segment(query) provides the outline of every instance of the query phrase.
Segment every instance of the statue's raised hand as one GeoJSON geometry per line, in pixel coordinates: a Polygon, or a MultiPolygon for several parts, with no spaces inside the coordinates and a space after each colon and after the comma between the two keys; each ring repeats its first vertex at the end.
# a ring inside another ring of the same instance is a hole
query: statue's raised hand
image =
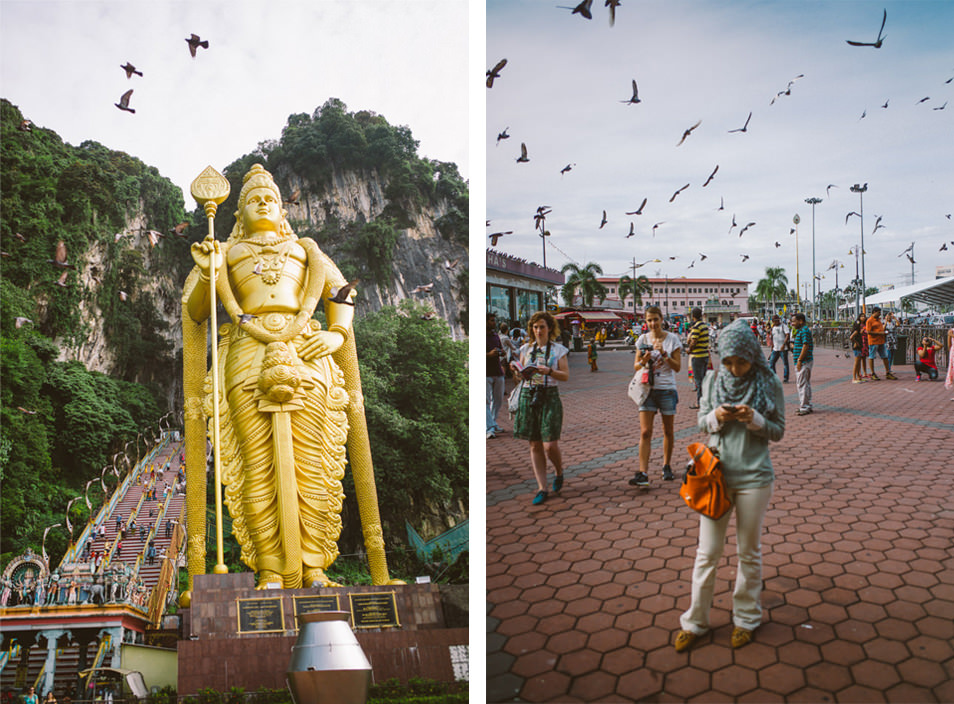
{"type": "Polygon", "coordinates": [[[342,345],[344,341],[344,337],[341,333],[327,330],[313,332],[302,344],[298,346],[297,352],[299,357],[306,361],[331,354],[337,351],[342,345]]]}
{"type": "Polygon", "coordinates": [[[220,244],[212,235],[208,235],[203,241],[192,244],[191,249],[191,253],[194,261],[201,271],[204,277],[210,278],[210,263],[214,257],[216,275],[221,270],[223,261],[220,244]]]}

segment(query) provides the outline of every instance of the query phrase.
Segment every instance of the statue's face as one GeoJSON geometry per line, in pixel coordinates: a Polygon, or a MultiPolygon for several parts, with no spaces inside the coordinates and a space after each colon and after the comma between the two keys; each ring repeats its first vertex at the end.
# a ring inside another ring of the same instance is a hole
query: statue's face
{"type": "Polygon", "coordinates": [[[241,214],[246,234],[262,231],[271,231],[278,232],[282,221],[282,210],[280,201],[271,189],[264,187],[258,187],[249,191],[241,214]]]}

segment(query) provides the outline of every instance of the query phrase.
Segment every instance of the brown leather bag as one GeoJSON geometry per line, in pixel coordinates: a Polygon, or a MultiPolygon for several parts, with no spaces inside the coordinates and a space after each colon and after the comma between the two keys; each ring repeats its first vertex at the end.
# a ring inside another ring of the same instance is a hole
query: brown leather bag
{"type": "Polygon", "coordinates": [[[688,451],[692,459],[688,464],[685,477],[679,492],[690,508],[717,521],[730,509],[731,505],[718,454],[702,442],[689,444],[688,451]]]}

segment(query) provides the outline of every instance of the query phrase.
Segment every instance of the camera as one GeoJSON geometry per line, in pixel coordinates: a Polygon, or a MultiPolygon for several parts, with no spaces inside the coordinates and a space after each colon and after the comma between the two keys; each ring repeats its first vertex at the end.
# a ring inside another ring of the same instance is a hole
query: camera
{"type": "Polygon", "coordinates": [[[529,405],[534,408],[537,408],[542,406],[544,402],[544,389],[540,387],[533,387],[530,391],[530,400],[529,405]]]}
{"type": "Polygon", "coordinates": [[[645,343],[639,345],[639,350],[643,352],[650,351],[654,350],[652,346],[645,343]]]}

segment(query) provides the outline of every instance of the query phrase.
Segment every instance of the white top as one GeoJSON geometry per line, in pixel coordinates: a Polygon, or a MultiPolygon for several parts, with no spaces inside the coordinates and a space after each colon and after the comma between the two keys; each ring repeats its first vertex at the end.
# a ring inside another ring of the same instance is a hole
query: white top
{"type": "MultiPolygon", "coordinates": [[[[542,364],[553,369],[558,369],[559,360],[566,356],[569,350],[561,344],[555,341],[550,344],[550,359],[544,360],[547,346],[537,347],[535,342],[524,344],[519,351],[519,361],[524,366],[534,366],[542,364]]],[[[548,386],[558,386],[557,380],[553,377],[535,373],[527,383],[531,385],[548,386]]]]}
{"type": "Polygon", "coordinates": [[[773,351],[782,351],[786,339],[790,334],[789,327],[783,322],[776,326],[773,326],[771,331],[772,339],[773,351]]]}
{"type": "MultiPolygon", "coordinates": [[[[676,389],[676,373],[658,351],[653,351],[651,356],[654,374],[653,388],[662,390],[667,389],[676,389]]],[[[662,344],[663,350],[671,357],[676,350],[681,350],[682,344],[679,336],[674,333],[667,332],[662,344]]],[[[640,346],[653,346],[653,340],[651,331],[639,336],[636,342],[636,349],[640,350],[640,346]]]]}

